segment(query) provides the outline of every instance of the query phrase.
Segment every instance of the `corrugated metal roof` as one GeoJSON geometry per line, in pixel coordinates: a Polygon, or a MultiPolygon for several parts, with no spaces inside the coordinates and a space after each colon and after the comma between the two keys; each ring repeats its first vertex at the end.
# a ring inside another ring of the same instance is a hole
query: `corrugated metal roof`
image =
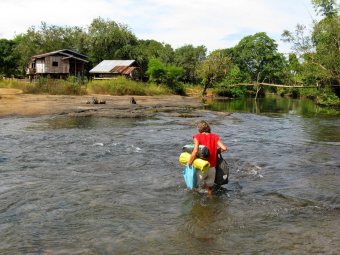
{"type": "Polygon", "coordinates": [[[135,67],[127,67],[123,72],[122,70],[122,74],[128,75],[134,71],[134,70],[138,68],[135,67]]]}
{"type": "Polygon", "coordinates": [[[128,69],[128,66],[115,66],[111,71],[111,73],[118,73],[118,74],[123,72],[127,67],[128,69]]]}
{"type": "Polygon", "coordinates": [[[88,72],[93,73],[112,73],[113,69],[116,67],[124,67],[124,68],[128,67],[134,63],[136,61],[134,60],[104,60],[88,72]]]}

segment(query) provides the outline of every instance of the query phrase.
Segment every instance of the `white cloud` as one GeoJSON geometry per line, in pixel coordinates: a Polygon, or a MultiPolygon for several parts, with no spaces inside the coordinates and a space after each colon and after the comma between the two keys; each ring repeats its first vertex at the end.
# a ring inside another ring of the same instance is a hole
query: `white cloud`
{"type": "Polygon", "coordinates": [[[55,25],[64,26],[74,26],[87,27],[95,17],[100,17],[110,19],[128,25],[139,39],[153,39],[170,44],[175,48],[188,44],[199,45],[204,45],[210,50],[231,47],[245,36],[260,32],[265,32],[279,43],[281,52],[285,47],[280,41],[280,36],[284,29],[293,30],[297,24],[311,24],[313,11],[309,0],[287,0],[283,1],[269,0],[147,0],[95,0],[10,0],[0,0],[0,37],[11,38],[17,34],[25,32],[31,26],[39,26],[42,21],[55,25]]]}

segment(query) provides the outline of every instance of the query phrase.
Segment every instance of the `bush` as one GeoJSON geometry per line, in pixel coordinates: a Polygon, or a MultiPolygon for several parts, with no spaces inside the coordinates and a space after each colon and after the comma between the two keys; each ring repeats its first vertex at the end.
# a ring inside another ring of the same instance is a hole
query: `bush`
{"type": "Polygon", "coordinates": [[[168,84],[169,90],[170,88],[172,92],[176,94],[184,96],[185,94],[186,96],[185,87],[184,89],[184,84],[181,82],[174,82],[176,83],[168,84]]]}
{"type": "Polygon", "coordinates": [[[340,106],[340,100],[338,96],[329,88],[325,88],[325,89],[320,90],[316,98],[316,103],[320,105],[327,106],[332,106],[330,107],[336,106],[340,106]]]}
{"type": "Polygon", "coordinates": [[[294,98],[299,98],[301,94],[301,90],[303,89],[295,88],[283,88],[279,87],[278,89],[277,87],[276,93],[281,96],[283,97],[284,96],[288,96],[294,98]]]}
{"type": "Polygon", "coordinates": [[[292,88],[291,90],[290,88],[290,96],[293,98],[299,98],[300,96],[300,89],[296,88],[292,88]]]}
{"type": "Polygon", "coordinates": [[[303,88],[305,89],[300,89],[300,96],[303,97],[311,99],[316,99],[318,93],[319,93],[317,89],[315,88],[303,88]]]}
{"type": "MultiPolygon", "coordinates": [[[[228,97],[233,98],[252,97],[254,97],[256,93],[256,88],[252,86],[239,86],[225,85],[221,84],[217,86],[216,86],[214,90],[214,93],[218,96],[228,97]]],[[[264,96],[264,89],[262,88],[259,93],[259,95],[260,97],[264,96]]]]}

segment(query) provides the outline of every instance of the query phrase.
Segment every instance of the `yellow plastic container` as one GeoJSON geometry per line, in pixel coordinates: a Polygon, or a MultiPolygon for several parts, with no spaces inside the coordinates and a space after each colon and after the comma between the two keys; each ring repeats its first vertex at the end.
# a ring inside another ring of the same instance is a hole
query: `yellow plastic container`
{"type": "MultiPolygon", "coordinates": [[[[193,164],[194,168],[199,170],[203,172],[203,173],[207,171],[210,167],[210,163],[208,161],[198,158],[196,158],[193,162],[193,164]]],[[[182,152],[179,157],[179,161],[182,165],[186,165],[188,162],[190,158],[191,154],[186,152],[182,152]]]]}

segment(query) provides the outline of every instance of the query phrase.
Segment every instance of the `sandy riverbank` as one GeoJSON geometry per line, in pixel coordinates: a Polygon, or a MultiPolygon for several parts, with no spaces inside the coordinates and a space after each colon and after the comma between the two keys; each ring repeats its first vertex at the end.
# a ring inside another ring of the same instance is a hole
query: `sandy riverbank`
{"type": "Polygon", "coordinates": [[[30,116],[53,115],[86,116],[124,117],[148,117],[160,112],[165,112],[184,116],[191,114],[195,111],[202,108],[203,104],[199,98],[178,96],[174,95],[168,96],[133,96],[138,104],[131,104],[130,101],[131,96],[90,95],[79,96],[61,95],[45,95],[23,94],[20,90],[14,89],[0,88],[0,117],[17,116],[30,116]],[[87,104],[93,96],[101,100],[105,100],[107,104],[87,104]]]}

